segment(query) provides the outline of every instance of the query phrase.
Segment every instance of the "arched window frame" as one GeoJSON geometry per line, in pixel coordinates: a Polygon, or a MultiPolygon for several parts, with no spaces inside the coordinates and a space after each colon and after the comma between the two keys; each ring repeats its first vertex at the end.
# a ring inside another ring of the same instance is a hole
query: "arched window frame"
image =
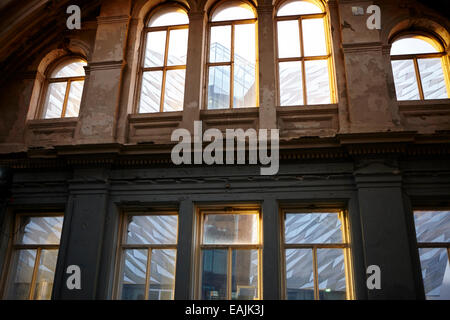
{"type": "Polygon", "coordinates": [[[58,118],[66,118],[65,115],[67,110],[67,106],[70,90],[70,84],[75,81],[84,81],[83,86],[83,93],[84,91],[84,86],[86,83],[86,76],[69,77],[63,78],[52,78],[52,74],[64,63],[71,61],[75,62],[80,61],[87,63],[87,58],[77,55],[71,55],[69,56],[65,56],[51,63],[44,74],[45,78],[43,89],[39,98],[38,111],[36,117],[38,119],[59,119],[57,118],[45,118],[46,108],[46,99],[51,82],[52,83],[67,82],[64,100],[62,110],[61,116],[58,118]]]}
{"type": "MultiPolygon", "coordinates": [[[[235,33],[234,32],[235,26],[241,24],[249,24],[253,23],[255,26],[255,98],[255,107],[259,106],[259,61],[258,38],[258,17],[256,7],[251,1],[243,0],[234,0],[237,2],[248,4],[253,11],[255,18],[249,19],[218,21],[211,21],[216,10],[228,0],[221,0],[214,3],[214,4],[209,11],[208,18],[208,30],[207,34],[206,59],[205,83],[204,94],[204,99],[203,108],[207,110],[208,108],[208,97],[209,71],[210,67],[221,66],[230,66],[230,86],[229,109],[234,109],[234,41],[235,33]],[[210,53],[211,27],[216,26],[225,26],[230,24],[231,28],[231,43],[230,62],[210,62],[210,53]]],[[[227,110],[226,108],[221,110],[227,110]]]]}
{"type": "Polygon", "coordinates": [[[304,1],[309,2],[319,7],[323,11],[322,13],[282,16],[278,16],[279,9],[286,3],[293,0],[284,0],[278,2],[275,7],[274,21],[275,39],[276,70],[277,95],[277,105],[281,107],[281,91],[279,67],[280,62],[285,62],[300,61],[302,66],[302,78],[303,104],[298,106],[303,106],[312,105],[307,103],[307,87],[305,67],[305,61],[322,60],[327,60],[330,96],[330,104],[334,104],[338,102],[336,93],[337,89],[333,58],[333,50],[331,32],[331,26],[328,9],[321,1],[315,0],[301,0],[304,1]],[[318,18],[322,18],[324,23],[325,39],[326,43],[326,55],[322,56],[311,56],[305,57],[304,52],[304,46],[302,28],[302,20],[311,19],[316,19],[318,18]],[[298,20],[299,26],[300,49],[301,57],[289,58],[279,58],[278,33],[278,21],[289,21],[298,20]]]}
{"type": "Polygon", "coordinates": [[[162,10],[173,8],[184,10],[188,16],[189,9],[179,3],[170,2],[172,3],[165,3],[158,5],[151,9],[144,20],[144,27],[142,31],[139,62],[137,90],[135,95],[134,112],[136,114],[146,114],[139,111],[144,72],[153,71],[163,71],[163,76],[161,88],[160,107],[160,112],[164,112],[164,102],[166,79],[167,71],[172,70],[186,70],[186,64],[182,65],[170,66],[167,65],[168,53],[170,37],[170,31],[172,30],[189,29],[189,24],[172,25],[168,26],[148,27],[148,24],[155,14],[162,10]],[[153,31],[167,31],[166,35],[164,58],[164,65],[161,67],[145,67],[146,50],[148,38],[148,34],[153,31]]]}
{"type": "MultiPolygon", "coordinates": [[[[425,98],[418,60],[421,59],[440,58],[441,60],[448,97],[450,100],[450,68],[448,55],[443,44],[439,41],[437,37],[427,32],[413,32],[403,31],[393,36],[390,41],[391,45],[398,40],[417,37],[424,41],[428,42],[440,52],[434,53],[411,54],[395,55],[390,55],[390,61],[409,60],[413,60],[417,84],[419,92],[419,101],[430,100],[425,98]]],[[[398,100],[401,101],[418,101],[416,100],[398,100]]],[[[392,68],[392,73],[394,76],[394,72],[392,68]]]]}

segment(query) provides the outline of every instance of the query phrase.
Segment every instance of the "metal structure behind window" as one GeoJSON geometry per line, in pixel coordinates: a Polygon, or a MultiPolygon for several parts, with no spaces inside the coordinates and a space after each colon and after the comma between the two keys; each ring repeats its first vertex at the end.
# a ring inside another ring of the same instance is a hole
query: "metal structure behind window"
{"type": "Polygon", "coordinates": [[[138,113],[149,113],[175,111],[179,111],[183,110],[186,65],[189,21],[186,11],[180,7],[176,6],[168,6],[159,9],[152,15],[144,31],[145,35],[144,47],[145,49],[141,66],[141,77],[140,96],[138,109],[138,113]]]}
{"type": "Polygon", "coordinates": [[[326,14],[321,4],[312,0],[306,1],[283,1],[277,11],[276,20],[278,50],[277,54],[279,101],[279,106],[292,106],[326,104],[335,103],[332,57],[331,42],[329,31],[329,25],[326,14]]]}
{"type": "Polygon", "coordinates": [[[450,79],[448,67],[446,67],[445,60],[446,54],[443,48],[437,41],[425,36],[414,35],[402,37],[393,42],[391,50],[391,60],[396,91],[398,101],[411,100],[446,99],[449,98],[450,86],[449,87],[450,79]]]}

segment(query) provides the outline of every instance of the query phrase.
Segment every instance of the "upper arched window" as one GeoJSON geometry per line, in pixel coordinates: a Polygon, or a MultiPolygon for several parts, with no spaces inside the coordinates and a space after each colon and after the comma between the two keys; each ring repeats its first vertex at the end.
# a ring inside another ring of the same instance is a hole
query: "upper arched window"
{"type": "Polygon", "coordinates": [[[277,11],[276,19],[278,46],[279,105],[283,106],[329,104],[335,101],[332,95],[332,83],[330,79],[332,65],[331,60],[331,48],[326,14],[321,4],[313,0],[309,1],[288,1],[282,2],[277,11]]]}
{"type": "Polygon", "coordinates": [[[138,109],[139,113],[165,112],[168,111],[179,111],[183,109],[185,81],[186,60],[187,54],[188,30],[189,19],[185,10],[177,6],[170,6],[161,8],[152,14],[145,28],[145,49],[141,66],[141,84],[140,99],[138,109]]]}
{"type": "Polygon", "coordinates": [[[258,104],[257,87],[257,63],[256,30],[256,17],[254,9],[249,3],[241,1],[222,1],[217,4],[210,15],[209,32],[209,47],[207,68],[208,76],[207,109],[220,109],[250,107],[254,107],[258,104]]]}
{"type": "Polygon", "coordinates": [[[443,48],[438,42],[428,37],[414,35],[403,37],[393,42],[391,50],[391,56],[393,73],[396,91],[397,100],[445,99],[449,97],[447,85],[448,81],[445,77],[443,58],[445,55],[443,48]]]}
{"type": "Polygon", "coordinates": [[[72,117],[78,117],[81,100],[83,91],[85,76],[84,66],[87,66],[86,62],[80,59],[68,59],[57,65],[49,75],[47,79],[47,88],[43,107],[42,116],[45,119],[72,117]]]}

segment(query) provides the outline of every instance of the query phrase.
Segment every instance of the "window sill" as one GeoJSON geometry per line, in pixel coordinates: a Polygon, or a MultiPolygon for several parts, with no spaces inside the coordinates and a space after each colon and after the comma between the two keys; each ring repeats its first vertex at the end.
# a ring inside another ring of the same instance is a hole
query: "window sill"
{"type": "Polygon", "coordinates": [[[73,140],[78,122],[78,117],[70,117],[66,118],[28,120],[26,127],[26,141],[29,146],[53,145],[64,144],[70,144],[73,140]]]}

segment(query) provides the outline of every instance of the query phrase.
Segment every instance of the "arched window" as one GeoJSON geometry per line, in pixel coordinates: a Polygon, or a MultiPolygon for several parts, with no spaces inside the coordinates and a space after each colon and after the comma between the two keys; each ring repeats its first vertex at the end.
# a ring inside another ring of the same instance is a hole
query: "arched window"
{"type": "Polygon", "coordinates": [[[253,7],[248,3],[241,1],[222,1],[214,8],[210,17],[209,30],[209,50],[207,68],[208,76],[207,109],[220,109],[250,107],[255,107],[257,103],[257,61],[256,30],[256,16],[253,7]]]}
{"type": "Polygon", "coordinates": [[[169,6],[157,10],[150,18],[145,29],[145,50],[141,67],[141,88],[139,105],[138,110],[139,113],[148,113],[174,111],[179,111],[183,109],[186,63],[189,19],[185,10],[177,6],[169,6]]]}
{"type": "Polygon", "coordinates": [[[80,59],[70,59],[64,61],[56,66],[50,74],[47,80],[47,88],[43,107],[42,116],[44,119],[48,119],[70,117],[78,117],[81,100],[83,91],[85,76],[84,66],[87,66],[86,62],[80,59]]]}
{"type": "Polygon", "coordinates": [[[281,4],[277,11],[276,22],[277,27],[279,91],[279,105],[283,106],[329,104],[334,102],[332,95],[330,76],[332,67],[331,58],[331,49],[325,11],[314,1],[286,1],[281,4]]]}
{"type": "Polygon", "coordinates": [[[441,45],[436,41],[428,37],[414,35],[400,38],[393,42],[391,50],[391,60],[396,91],[398,101],[407,100],[442,99],[449,98],[443,64],[443,59],[445,53],[441,45]]]}

